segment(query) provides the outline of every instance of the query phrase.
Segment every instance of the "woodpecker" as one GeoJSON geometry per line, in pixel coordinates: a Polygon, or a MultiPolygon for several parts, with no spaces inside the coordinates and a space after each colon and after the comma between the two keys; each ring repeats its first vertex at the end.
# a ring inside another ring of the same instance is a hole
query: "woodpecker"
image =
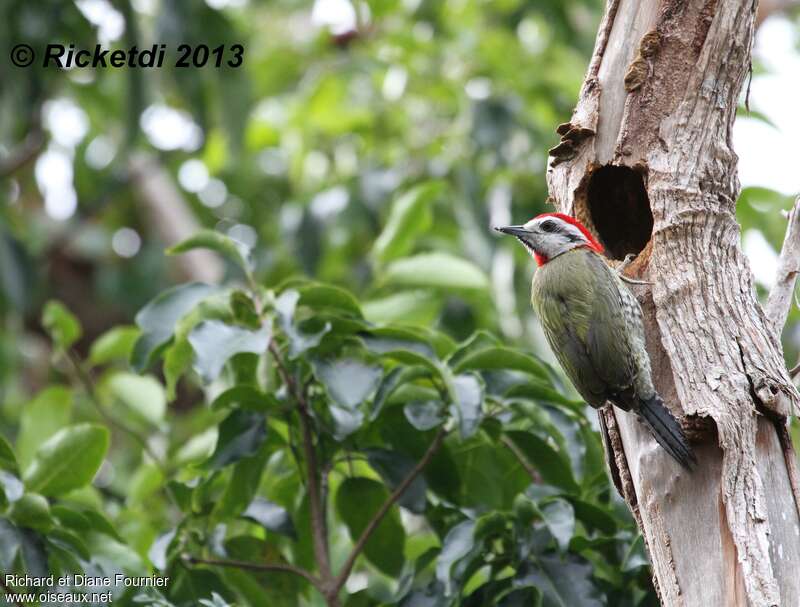
{"type": "Polygon", "coordinates": [[[546,337],[562,368],[577,390],[590,406],[598,408],[609,402],[623,410],[635,413],[650,430],[657,442],[684,468],[690,469],[696,460],[678,421],[665,406],[652,384],[650,360],[646,351],[641,309],[638,302],[619,277],[604,261],[602,247],[586,228],[574,218],[558,213],[548,213],[537,216],[523,225],[496,227],[497,231],[516,237],[534,258],[538,266],[532,281],[531,303],[542,324],[546,337]]]}

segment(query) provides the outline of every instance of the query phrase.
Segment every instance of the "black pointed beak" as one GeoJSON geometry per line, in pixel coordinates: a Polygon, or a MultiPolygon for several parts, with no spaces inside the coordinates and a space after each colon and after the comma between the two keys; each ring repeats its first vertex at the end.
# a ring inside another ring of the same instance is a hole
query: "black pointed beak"
{"type": "Polygon", "coordinates": [[[515,226],[495,226],[494,229],[499,232],[517,237],[525,236],[530,235],[529,231],[525,229],[525,227],[521,225],[515,226]]]}

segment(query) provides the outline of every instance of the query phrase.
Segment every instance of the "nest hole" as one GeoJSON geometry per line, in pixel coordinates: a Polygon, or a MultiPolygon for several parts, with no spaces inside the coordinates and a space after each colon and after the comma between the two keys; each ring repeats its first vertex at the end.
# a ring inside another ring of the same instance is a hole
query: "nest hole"
{"type": "Polygon", "coordinates": [[[588,183],[586,202],[592,224],[609,257],[620,261],[630,254],[638,255],[650,241],[653,225],[653,217],[642,173],[629,167],[608,165],[596,169],[592,174],[588,183]]]}

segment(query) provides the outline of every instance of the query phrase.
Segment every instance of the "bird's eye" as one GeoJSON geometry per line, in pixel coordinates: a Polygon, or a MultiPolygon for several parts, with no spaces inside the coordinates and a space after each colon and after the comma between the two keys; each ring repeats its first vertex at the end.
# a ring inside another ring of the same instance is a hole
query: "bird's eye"
{"type": "Polygon", "coordinates": [[[555,222],[549,221],[545,221],[540,224],[540,228],[545,232],[546,232],[550,233],[555,231],[556,230],[556,226],[555,222]]]}

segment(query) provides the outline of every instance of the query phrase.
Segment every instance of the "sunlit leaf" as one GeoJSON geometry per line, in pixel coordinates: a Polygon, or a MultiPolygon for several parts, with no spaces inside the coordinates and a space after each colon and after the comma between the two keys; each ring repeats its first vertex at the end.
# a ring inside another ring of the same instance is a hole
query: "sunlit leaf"
{"type": "Polygon", "coordinates": [[[134,345],[140,334],[139,328],[131,326],[119,326],[108,330],[95,340],[90,348],[89,357],[89,362],[93,365],[105,364],[115,360],[124,361],[129,359],[133,350],[134,345]]]}
{"type": "Polygon", "coordinates": [[[405,405],[403,409],[406,418],[412,426],[418,430],[425,431],[433,428],[442,423],[443,419],[441,413],[441,403],[437,401],[414,401],[405,405]]]}
{"type": "Polygon", "coordinates": [[[195,352],[196,370],[207,383],[217,378],[226,362],[232,357],[237,354],[246,352],[260,355],[266,352],[271,336],[270,325],[264,325],[259,331],[253,331],[235,326],[228,325],[216,320],[208,320],[200,323],[189,333],[188,340],[195,352]]]}
{"type": "Polygon", "coordinates": [[[156,425],[163,420],[166,409],[166,395],[163,387],[153,376],[141,376],[127,372],[117,372],[108,377],[104,382],[103,386],[111,398],[127,407],[129,411],[151,423],[156,425]]]}
{"type": "Polygon", "coordinates": [[[397,259],[388,264],[380,277],[384,284],[395,286],[412,287],[426,287],[444,291],[453,290],[488,290],[488,279],[483,271],[469,261],[444,252],[435,252],[397,259]]]}
{"type": "Polygon", "coordinates": [[[22,527],[36,529],[42,531],[49,531],[53,526],[53,521],[51,517],[48,501],[41,495],[29,492],[14,501],[9,511],[9,518],[16,524],[22,527]]]}
{"type": "Polygon", "coordinates": [[[313,366],[316,377],[325,387],[328,393],[335,402],[347,409],[353,409],[368,399],[376,390],[383,374],[381,367],[367,364],[358,360],[349,358],[315,361],[313,366]]]}
{"type": "Polygon", "coordinates": [[[151,364],[153,356],[173,335],[177,322],[201,301],[216,291],[216,288],[202,283],[190,283],[174,287],[165,291],[152,300],[136,314],[136,323],[143,333],[135,344],[131,359],[134,366],[139,372],[151,364]]]}
{"type": "Polygon", "coordinates": [[[372,257],[381,264],[409,253],[417,236],[429,229],[432,223],[431,203],[438,197],[444,188],[444,183],[439,181],[432,181],[414,187],[403,194],[393,202],[385,227],[373,244],[372,257]]]}
{"type": "Polygon", "coordinates": [[[267,529],[274,532],[296,539],[296,531],[290,515],[284,508],[264,498],[256,497],[249,505],[242,515],[257,522],[267,529]]]}
{"type": "Polygon", "coordinates": [[[90,483],[98,470],[108,449],[110,439],[108,430],[98,425],[84,423],[66,427],[55,434],[38,449],[31,464],[24,473],[24,483],[29,490],[47,496],[57,496],[90,483]]]}
{"type": "Polygon", "coordinates": [[[42,324],[49,334],[55,345],[62,350],[67,350],[82,336],[82,329],[77,318],[59,301],[51,300],[45,304],[42,315],[42,324]]]}
{"type": "Polygon", "coordinates": [[[446,596],[452,595],[455,591],[460,576],[458,566],[461,561],[470,557],[474,547],[474,536],[475,522],[471,520],[465,520],[451,528],[443,540],[442,550],[436,565],[436,578],[444,587],[446,596]]]}
{"type": "Polygon", "coordinates": [[[204,248],[213,250],[232,261],[241,269],[248,274],[253,268],[252,252],[249,246],[233,238],[212,230],[202,230],[166,250],[167,255],[175,255],[183,253],[199,248],[204,248]]]}
{"type": "Polygon", "coordinates": [[[476,432],[482,419],[483,386],[480,380],[473,375],[465,374],[454,377],[453,382],[455,391],[454,396],[454,406],[459,422],[459,429],[462,438],[468,438],[476,432]]]}

